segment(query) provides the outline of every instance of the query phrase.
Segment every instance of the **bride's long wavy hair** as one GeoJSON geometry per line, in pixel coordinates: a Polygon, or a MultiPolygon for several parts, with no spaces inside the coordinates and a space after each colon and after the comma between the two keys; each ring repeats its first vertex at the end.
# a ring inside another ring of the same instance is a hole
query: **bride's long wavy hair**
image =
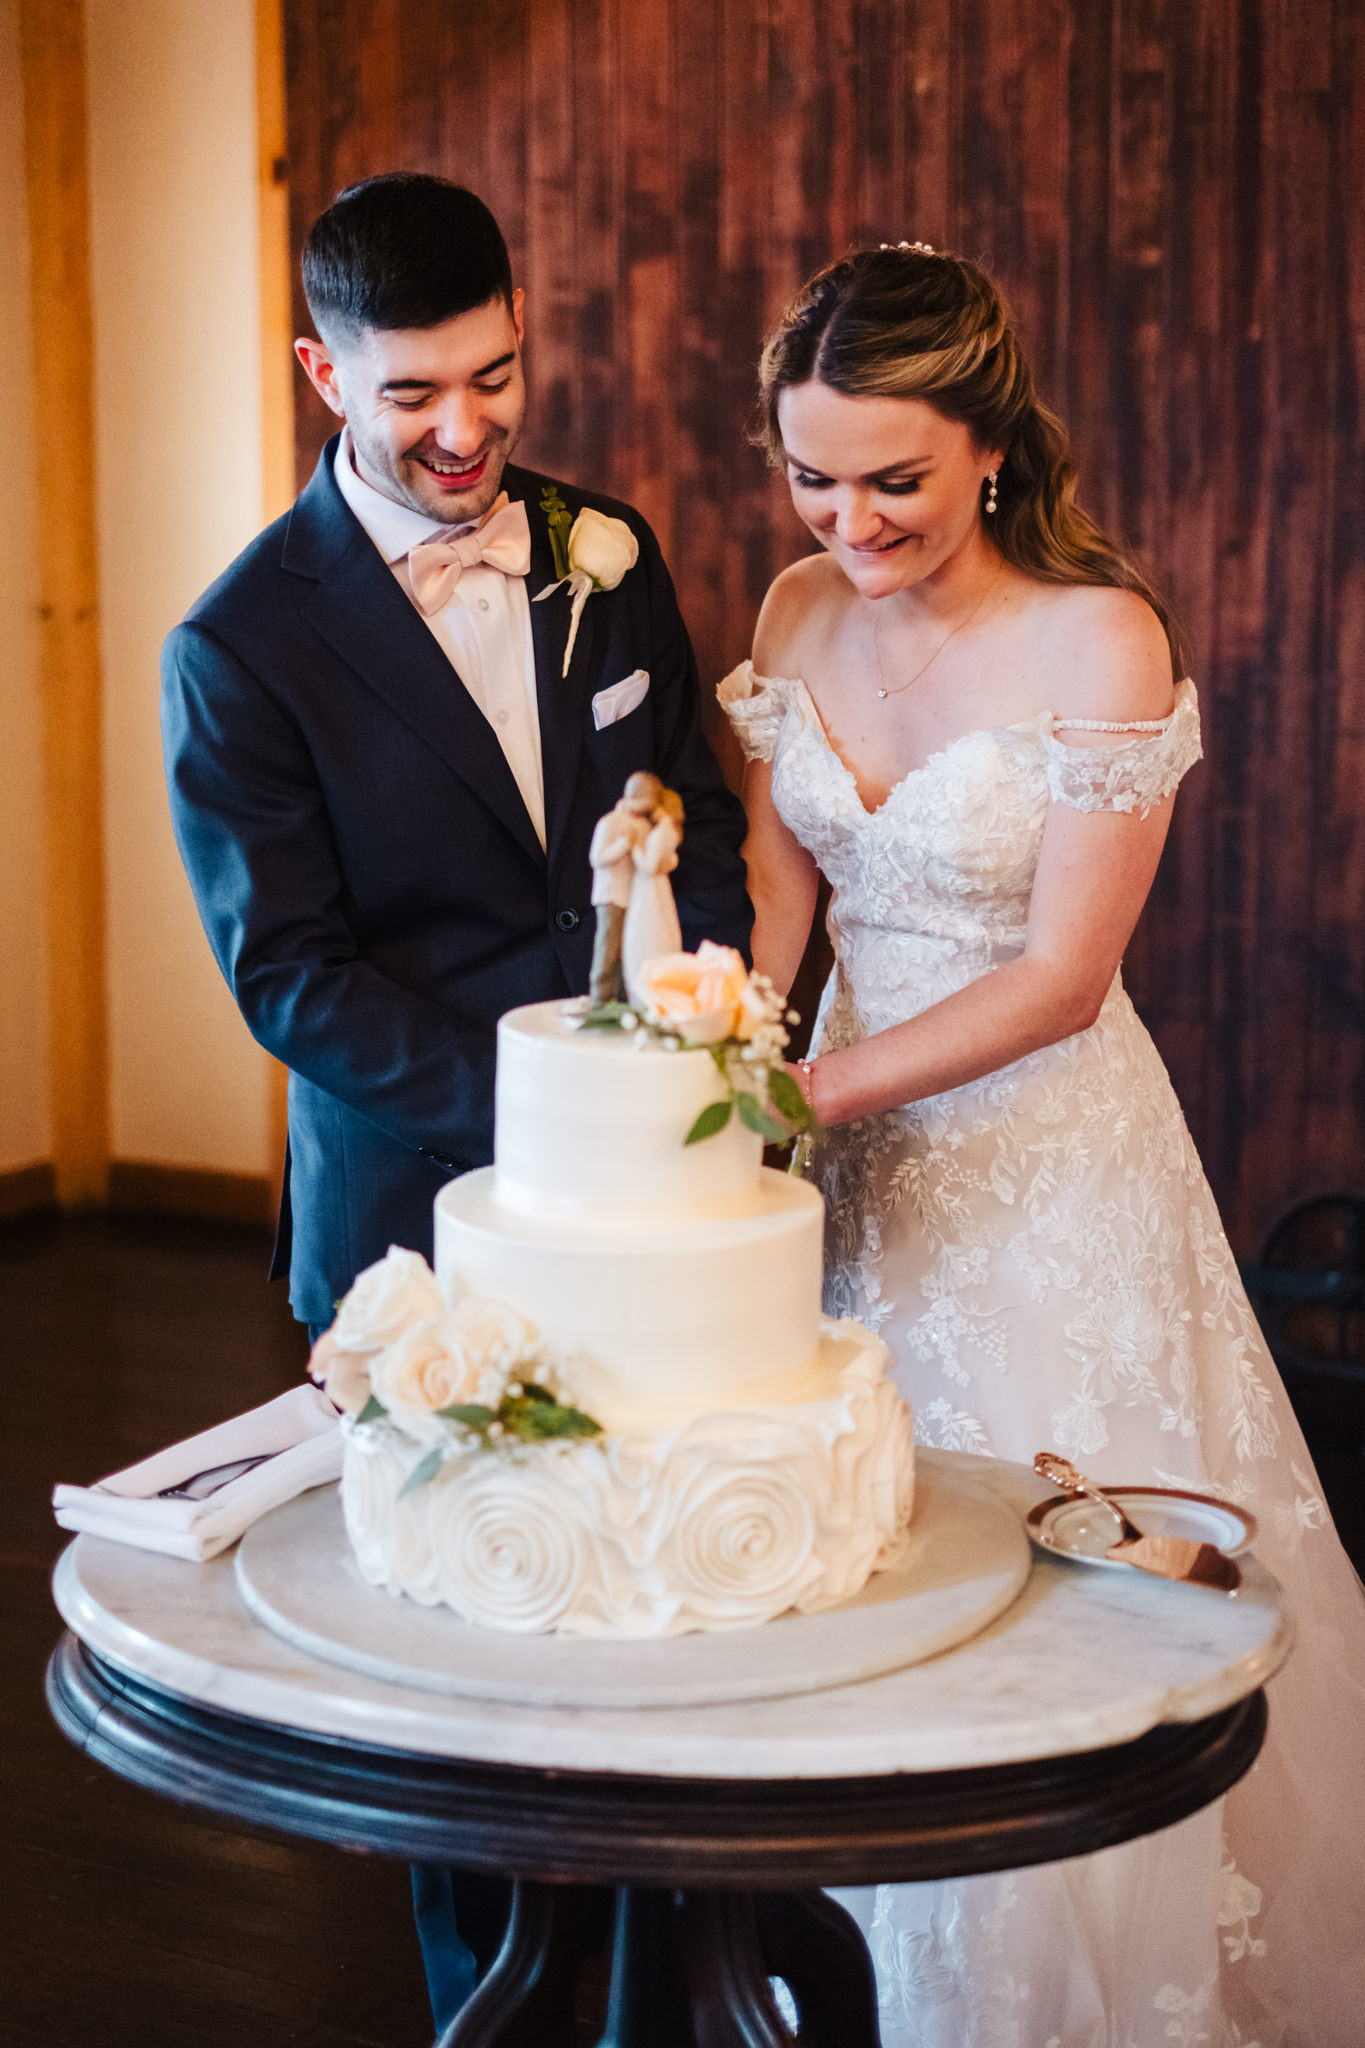
{"type": "Polygon", "coordinates": [[[786,463],[777,416],[781,390],[815,379],[848,396],[878,395],[920,399],[968,428],[980,449],[1005,449],[989,533],[1004,558],[1025,573],[1053,583],[1118,586],[1138,593],[1151,605],[1166,632],[1176,679],[1186,673],[1184,637],[1170,607],[1134,559],[1110,539],[1076,499],[1076,471],[1064,423],[1038,399],[1010,308],[983,268],[960,256],[904,246],[858,251],[824,267],[798,293],[765,343],[759,370],[759,396],[753,437],[776,468],[786,463]]]}

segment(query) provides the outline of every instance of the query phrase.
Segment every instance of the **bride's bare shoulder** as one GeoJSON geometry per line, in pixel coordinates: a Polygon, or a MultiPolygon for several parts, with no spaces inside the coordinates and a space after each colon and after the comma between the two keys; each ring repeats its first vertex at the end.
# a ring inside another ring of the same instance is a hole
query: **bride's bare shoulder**
{"type": "Polygon", "coordinates": [[[828,554],[823,551],[800,559],[781,572],[765,595],[755,634],[753,660],[760,675],[802,676],[829,632],[833,618],[847,600],[849,585],[828,554]]]}
{"type": "Polygon", "coordinates": [[[1175,702],[1171,652],[1163,626],[1147,600],[1134,591],[1108,586],[1033,586],[1040,593],[1036,614],[1036,645],[1048,671],[1051,708],[1060,716],[1129,721],[1165,718],[1175,702]]]}

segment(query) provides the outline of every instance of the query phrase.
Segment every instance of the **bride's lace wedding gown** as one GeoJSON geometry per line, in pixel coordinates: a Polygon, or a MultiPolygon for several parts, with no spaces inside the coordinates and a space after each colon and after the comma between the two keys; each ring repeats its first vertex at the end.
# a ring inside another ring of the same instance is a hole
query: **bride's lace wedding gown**
{"type": "MultiPolygon", "coordinates": [[[[1062,1449],[1102,1482],[1195,1487],[1246,1505],[1260,1520],[1257,1552],[1289,1589],[1298,1621],[1296,1650],[1270,1688],[1270,1740],[1252,1772],[1227,1798],[1175,1828],[1081,1860],[996,1876],[840,1895],[862,1918],[878,1969],[884,2048],[1352,2048],[1365,2040],[1365,1600],[1329,1520],[1305,1445],[1244,1294],[1209,1190],[1161,1060],[1116,977],[1094,1026],[975,1083],[831,1130],[813,1164],[828,1205],[826,1311],[862,1319],[891,1345],[922,1443],[1028,1461],[1042,1447],[1062,1449]]],[[[1183,682],[1172,715],[1108,746],[1064,743],[1052,714],[967,734],[906,775],[870,814],[800,681],[760,678],[747,663],[721,684],[721,699],[749,756],[770,761],[777,810],[829,879],[836,965],[815,1028],[821,1049],[845,1047],[908,1018],[1021,953],[1048,804],[1140,812],[1170,793],[1200,754],[1195,688],[1183,682]]]]}

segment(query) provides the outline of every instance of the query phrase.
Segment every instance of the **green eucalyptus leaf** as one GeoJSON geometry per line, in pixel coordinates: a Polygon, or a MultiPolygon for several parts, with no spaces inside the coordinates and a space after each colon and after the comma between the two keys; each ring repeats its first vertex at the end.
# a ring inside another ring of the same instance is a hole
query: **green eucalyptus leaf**
{"type": "Polygon", "coordinates": [[[385,1418],[388,1412],[381,1402],[371,1393],[356,1418],[357,1425],[372,1423],[385,1418]]]}
{"type": "Polygon", "coordinates": [[[768,1072],[769,1097],[774,1107],[787,1121],[798,1129],[811,1128],[814,1121],[813,1114],[799,1086],[782,1067],[773,1067],[768,1072]]]}
{"type": "Polygon", "coordinates": [[[531,1402],[541,1404],[555,1404],[557,1397],[547,1389],[535,1382],[522,1382],[522,1397],[531,1402]]]}
{"type": "Polygon", "coordinates": [[[438,1448],[433,1448],[413,1467],[398,1495],[399,1500],[433,1480],[440,1469],[442,1462],[442,1451],[438,1448]]]}
{"type": "Polygon", "coordinates": [[[546,519],[554,560],[557,581],[563,581],[569,574],[567,538],[573,524],[573,518],[556,487],[550,485],[543,494],[540,503],[546,519]]]}
{"type": "Polygon", "coordinates": [[[630,1005],[621,1001],[610,1001],[595,1006],[582,1014],[578,1025],[578,1029],[622,1029],[622,1019],[631,1009],[630,1005]]]}
{"type": "Polygon", "coordinates": [[[786,1142],[790,1136],[790,1132],[763,1108],[756,1096],[746,1091],[739,1091],[735,1098],[739,1116],[745,1127],[770,1143],[779,1144],[786,1142]]]}
{"type": "Polygon", "coordinates": [[[715,1135],[726,1126],[730,1118],[732,1105],[730,1099],[722,1099],[710,1104],[699,1113],[683,1143],[689,1146],[715,1135]]]}
{"type": "Polygon", "coordinates": [[[563,1405],[558,1408],[556,1434],[566,1437],[589,1438],[604,1434],[602,1425],[593,1417],[571,1406],[563,1405]]]}
{"type": "Polygon", "coordinates": [[[440,1416],[474,1430],[485,1430],[496,1418],[496,1411],[484,1404],[472,1403],[459,1403],[441,1408],[437,1412],[440,1416]]]}
{"type": "Polygon", "coordinates": [[[548,1440],[558,1438],[589,1437],[601,1434],[601,1426],[592,1418],[572,1407],[555,1402],[548,1403],[515,1401],[505,1405],[503,1413],[504,1427],[522,1441],[548,1440]]]}

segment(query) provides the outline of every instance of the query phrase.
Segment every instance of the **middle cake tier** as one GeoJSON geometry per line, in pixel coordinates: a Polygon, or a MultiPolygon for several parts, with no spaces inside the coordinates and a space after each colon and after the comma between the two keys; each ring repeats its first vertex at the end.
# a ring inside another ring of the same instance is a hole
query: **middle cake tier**
{"type": "Polygon", "coordinates": [[[435,1256],[437,1278],[449,1303],[468,1292],[508,1303],[530,1319],[572,1372],[576,1400],[610,1430],[657,1427],[708,1411],[809,1399],[820,1379],[820,1294],[824,1208],[814,1188],[784,1173],[762,1168],[756,1205],[747,1215],[635,1229],[583,1219],[573,1222],[529,1218],[496,1200],[496,1172],[490,1168],[466,1174],[444,1187],[436,1201],[435,1256]]]}

